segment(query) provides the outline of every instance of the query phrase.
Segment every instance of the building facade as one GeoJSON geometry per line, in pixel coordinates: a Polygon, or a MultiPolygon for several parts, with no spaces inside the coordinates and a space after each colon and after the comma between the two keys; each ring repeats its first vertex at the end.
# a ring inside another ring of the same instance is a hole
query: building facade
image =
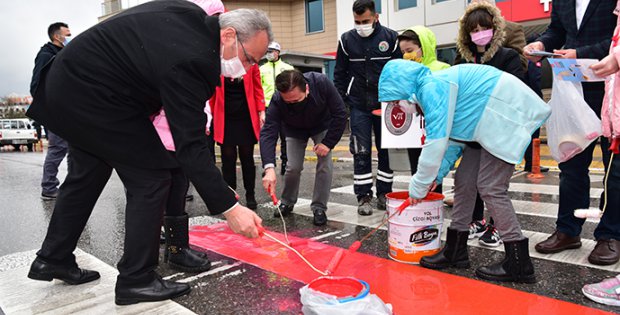
{"type": "MultiPolygon", "coordinates": [[[[254,8],[264,10],[272,21],[275,38],[283,46],[282,58],[303,71],[321,71],[332,75],[338,40],[341,34],[353,28],[352,0],[275,0],[259,1],[223,0],[228,10],[240,8],[254,8]]],[[[377,10],[380,15],[379,19],[382,24],[397,31],[401,31],[413,25],[426,25],[437,35],[438,59],[453,64],[455,53],[455,40],[458,28],[458,20],[471,0],[375,0],[377,10]]],[[[505,19],[523,24],[527,35],[535,32],[540,33],[545,30],[549,22],[552,0],[495,0],[505,19]]],[[[151,0],[103,0],[101,20],[128,8],[151,0]]]]}

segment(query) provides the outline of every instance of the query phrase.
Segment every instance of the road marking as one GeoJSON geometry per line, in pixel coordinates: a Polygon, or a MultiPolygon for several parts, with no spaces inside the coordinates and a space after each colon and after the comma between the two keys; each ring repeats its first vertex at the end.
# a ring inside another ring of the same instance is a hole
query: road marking
{"type": "MultiPolygon", "coordinates": [[[[582,248],[574,250],[569,250],[556,254],[540,254],[534,250],[534,245],[548,238],[550,234],[526,230],[522,230],[524,235],[530,239],[530,256],[536,258],[560,262],[616,272],[620,272],[620,264],[616,264],[609,266],[599,266],[588,263],[587,257],[594,248],[596,241],[589,239],[582,238],[582,248]]],[[[328,203],[328,208],[327,215],[329,221],[340,222],[357,225],[361,225],[372,228],[378,225],[382,220],[386,212],[384,211],[376,211],[370,216],[361,216],[357,214],[356,206],[334,203],[328,203]]],[[[296,205],[294,213],[305,216],[311,217],[314,215],[308,206],[297,207],[296,205]]],[[[491,249],[499,251],[503,251],[503,245],[496,248],[491,248],[480,245],[477,239],[473,239],[468,242],[469,246],[491,249]]],[[[450,219],[444,219],[442,240],[445,240],[445,232],[451,221],[450,219]]],[[[333,235],[339,234],[342,231],[334,231],[333,235]]],[[[386,225],[380,229],[387,230],[386,225]]],[[[326,238],[326,236],[320,238],[326,238]]]]}
{"type": "Polygon", "coordinates": [[[185,283],[191,282],[204,277],[223,271],[236,267],[242,264],[242,262],[238,261],[234,263],[229,265],[225,265],[193,276],[182,279],[176,280],[176,282],[185,283]]]}
{"type": "MultiPolygon", "coordinates": [[[[117,269],[105,263],[94,256],[76,248],[75,254],[78,265],[82,268],[98,271],[102,277],[98,280],[76,286],[68,285],[56,279],[52,282],[36,281],[25,277],[29,270],[29,266],[22,266],[0,272],[0,309],[7,314],[124,314],[196,314],[177,303],[170,300],[150,303],[141,303],[120,307],[116,306],[114,300],[115,285],[118,273],[117,269]]],[[[30,260],[34,259],[35,251],[10,254],[12,260],[24,258],[30,260]]],[[[8,260],[4,259],[0,256],[0,261],[6,262],[8,260]]]]}

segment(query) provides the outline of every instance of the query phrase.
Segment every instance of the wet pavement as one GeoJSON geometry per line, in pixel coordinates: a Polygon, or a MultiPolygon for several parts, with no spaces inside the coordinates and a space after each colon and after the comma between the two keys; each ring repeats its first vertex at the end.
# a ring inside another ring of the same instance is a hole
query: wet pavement
{"type": "MultiPolygon", "coordinates": [[[[534,243],[545,238],[553,232],[558,199],[558,173],[552,170],[544,179],[532,183],[523,172],[515,172],[510,192],[524,232],[531,239],[530,248],[539,281],[535,284],[493,284],[610,312],[619,312],[620,309],[595,303],[584,297],[580,292],[582,285],[620,274],[620,265],[596,266],[589,264],[586,258],[594,244],[592,233],[596,225],[596,220],[585,222],[582,236],[584,247],[556,255],[544,255],[533,252],[534,243]]],[[[213,266],[210,271],[200,274],[177,272],[160,263],[159,273],[168,279],[191,283],[192,293],[173,301],[198,314],[300,314],[299,290],[304,283],[254,265],[209,251],[213,266]]],[[[40,200],[40,180],[44,154],[39,152],[0,152],[0,216],[0,230],[5,234],[0,240],[0,280],[3,273],[26,268],[43,240],[54,203],[40,200]]],[[[352,165],[345,141],[341,142],[333,154],[340,162],[335,163],[333,184],[328,213],[329,223],[323,227],[313,227],[309,203],[312,193],[314,169],[315,163],[309,158],[302,176],[299,201],[292,216],[285,219],[288,232],[298,237],[311,238],[318,242],[344,248],[359,239],[380,221],[384,212],[376,211],[371,217],[360,217],[355,213],[356,199],[352,192],[352,165]]],[[[96,206],[78,245],[87,257],[91,255],[113,269],[122,255],[125,196],[122,185],[115,173],[110,180],[96,206]]],[[[476,240],[471,240],[469,250],[472,267],[468,269],[447,269],[442,272],[480,281],[474,275],[475,268],[503,258],[502,247],[491,249],[480,246],[476,240]]],[[[260,190],[260,179],[257,175],[258,213],[269,231],[282,232],[282,222],[274,217],[269,197],[260,190]]],[[[383,229],[364,243],[359,252],[388,260],[387,230],[383,229]]],[[[187,204],[187,211],[192,218],[190,224],[195,227],[214,224],[222,220],[217,217],[210,217],[202,200],[196,198],[187,204]]],[[[591,207],[598,205],[602,174],[593,164],[591,207]]],[[[39,290],[58,290],[59,282],[40,282],[21,279],[20,285],[44,286],[39,290]]],[[[397,173],[394,190],[405,190],[407,186],[407,173],[397,173]]],[[[0,293],[0,313],[12,314],[15,309],[8,307],[10,300],[0,293]]],[[[493,301],[493,294],[481,294],[473,305],[485,305],[485,301],[493,301]]],[[[495,314],[494,309],[479,308],[462,313],[495,314]]],[[[23,308],[15,313],[39,313],[41,308],[23,308]]],[[[68,308],[46,309],[57,314],[67,313],[68,308]]],[[[109,309],[118,313],[131,313],[110,304],[109,309]]],[[[63,163],[59,177],[64,178],[67,165],[63,163]]],[[[444,189],[449,193],[452,180],[448,178],[444,189]]],[[[446,224],[450,218],[450,208],[445,209],[446,224]]],[[[169,310],[149,313],[177,313],[169,310]]],[[[243,187],[238,171],[238,187],[243,187]]],[[[109,299],[99,303],[113,303],[109,299]]]]}

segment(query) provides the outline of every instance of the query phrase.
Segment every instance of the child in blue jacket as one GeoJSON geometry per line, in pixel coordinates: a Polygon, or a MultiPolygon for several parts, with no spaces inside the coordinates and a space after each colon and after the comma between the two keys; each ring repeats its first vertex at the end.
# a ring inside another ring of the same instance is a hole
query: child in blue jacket
{"type": "Polygon", "coordinates": [[[490,66],[471,64],[458,65],[432,74],[425,66],[415,62],[404,60],[393,60],[386,64],[379,81],[379,100],[385,102],[404,101],[418,104],[426,122],[426,141],[419,159],[416,174],[412,177],[409,187],[409,195],[414,203],[419,202],[434,185],[440,184],[459,157],[463,157],[455,175],[455,201],[452,218],[444,248],[435,255],[423,257],[419,264],[430,269],[440,269],[452,266],[463,268],[469,268],[467,245],[470,224],[477,189],[496,222],[496,227],[503,236],[506,254],[504,260],[495,264],[478,268],[475,273],[481,278],[496,281],[507,281],[532,283],[536,280],[528,249],[528,240],[523,235],[512,204],[507,192],[515,164],[519,163],[533,133],[550,116],[550,109],[530,88],[515,77],[490,66]]]}

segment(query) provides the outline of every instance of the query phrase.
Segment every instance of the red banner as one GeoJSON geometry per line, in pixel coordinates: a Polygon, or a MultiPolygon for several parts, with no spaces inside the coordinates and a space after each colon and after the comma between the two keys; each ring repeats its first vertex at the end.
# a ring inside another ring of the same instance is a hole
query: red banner
{"type": "Polygon", "coordinates": [[[508,20],[516,22],[521,22],[549,18],[550,16],[552,5],[552,0],[509,0],[505,1],[496,1],[498,7],[502,11],[502,15],[508,20]]]}

